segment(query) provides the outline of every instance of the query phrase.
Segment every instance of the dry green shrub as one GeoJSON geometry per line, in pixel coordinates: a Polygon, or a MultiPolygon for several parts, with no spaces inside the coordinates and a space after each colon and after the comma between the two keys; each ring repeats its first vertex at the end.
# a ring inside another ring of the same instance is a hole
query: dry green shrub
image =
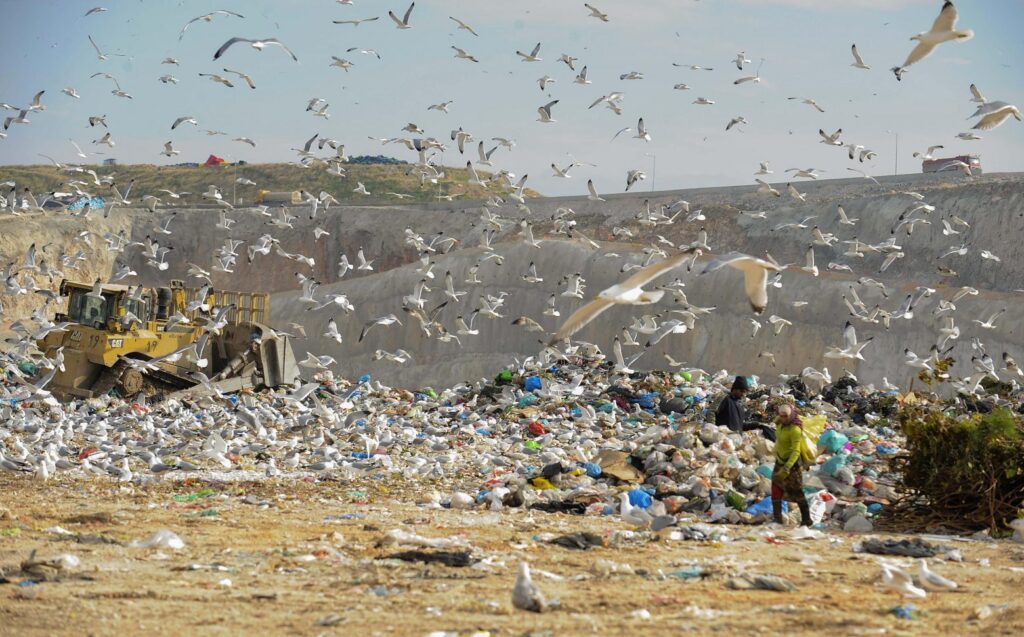
{"type": "Polygon", "coordinates": [[[964,530],[1003,529],[1017,517],[1024,502],[1024,423],[1019,415],[1005,408],[996,409],[986,414],[958,415],[935,409],[908,406],[897,415],[906,436],[906,451],[897,461],[905,488],[919,513],[925,512],[932,523],[964,530]]]}

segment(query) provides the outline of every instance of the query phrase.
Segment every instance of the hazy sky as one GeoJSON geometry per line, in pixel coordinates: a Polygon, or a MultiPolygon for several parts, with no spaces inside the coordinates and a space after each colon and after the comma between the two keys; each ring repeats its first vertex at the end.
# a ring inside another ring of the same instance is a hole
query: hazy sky
{"type": "MultiPolygon", "coordinates": [[[[403,126],[412,121],[443,142],[460,126],[488,144],[494,135],[515,138],[516,149],[495,152],[494,166],[530,176],[528,184],[546,194],[581,194],[591,176],[601,192],[622,192],[629,168],[649,173],[641,189],[751,183],[760,160],[771,160],[775,180],[789,167],[825,169],[827,177],[847,177],[850,164],[879,175],[893,172],[895,131],[899,133],[900,172],[920,169],[911,152],[944,143],[943,154],[980,153],[986,171],[1024,171],[1024,124],[1011,120],[974,143],[954,139],[971,126],[968,85],[974,81],[988,98],[1023,105],[1024,3],[1017,0],[960,0],[960,26],[977,32],[969,42],[945,44],[897,83],[889,68],[903,61],[912,46],[909,36],[929,28],[943,2],[932,0],[594,0],[611,22],[596,21],[577,0],[419,0],[411,17],[412,29],[399,31],[387,16],[388,8],[401,15],[408,5],[388,0],[355,0],[352,6],[329,0],[148,0],[2,0],[0,101],[24,107],[43,88],[46,111],[30,114],[31,125],[13,125],[0,145],[0,163],[40,163],[39,152],[67,162],[79,161],[68,139],[124,162],[169,163],[204,160],[209,153],[252,162],[295,161],[295,148],[316,132],[345,142],[349,154],[386,154],[413,161],[416,155],[399,145],[382,146],[367,137],[404,137],[403,126]],[[876,150],[880,156],[867,164],[849,163],[844,150],[819,144],[818,128],[845,130],[843,138],[876,150]],[[230,37],[279,38],[298,55],[298,64],[276,47],[260,52],[238,43],[215,63],[212,53],[230,37]],[[251,90],[239,80],[233,90],[197,76],[227,67],[251,74],[258,88],[251,90]],[[86,125],[88,115],[107,115],[116,148],[92,145],[103,133],[86,125]],[[622,116],[602,107],[587,108],[595,98],[614,91],[625,93],[622,116]],[[573,84],[574,72],[557,60],[562,52],[578,57],[577,68],[588,65],[590,86],[573,84]],[[179,31],[189,19],[219,8],[244,14],[193,24],[179,42],[179,31]],[[571,157],[598,165],[577,167],[568,181],[552,177],[550,163],[567,164],[571,157]],[[617,132],[642,116],[654,140],[648,143],[617,132]],[[313,96],[329,101],[329,121],[304,112],[313,96]],[[542,62],[522,63],[514,51],[531,49],[540,41],[542,62]],[[552,124],[539,123],[536,108],[556,98],[552,124]],[[734,86],[733,79],[753,73],[763,57],[762,82],[734,86]],[[855,41],[871,71],[852,68],[849,47],[855,41]],[[111,81],[91,74],[109,72],[134,99],[116,98],[111,81]],[[86,36],[91,34],[103,51],[131,55],[99,61],[86,36]],[[183,114],[197,117],[199,125],[170,130],[172,121],[183,114]],[[358,27],[331,24],[333,19],[382,18],[358,27]],[[741,73],[730,61],[742,50],[754,63],[741,73]],[[453,58],[452,44],[479,57],[479,64],[453,58]],[[827,112],[785,99],[791,96],[814,97],[827,112]],[[427,110],[427,105],[454,99],[449,115],[427,110]],[[356,64],[347,72],[329,65],[334,54],[356,64]],[[169,139],[182,155],[169,159],[158,154],[169,139]],[[750,124],[725,132],[726,122],[741,114],[750,124]],[[481,36],[457,29],[448,16],[460,17],[481,36]],[[673,62],[714,67],[712,73],[673,67],[673,62]],[[558,80],[542,94],[536,80],[545,74],[558,80]],[[254,138],[257,148],[227,140],[236,135],[254,138]],[[376,49],[382,58],[346,51],[351,47],[376,49]],[[621,81],[620,74],[641,71],[644,80],[621,81]],[[176,86],[156,80],[167,72],[181,80],[176,86]],[[59,92],[70,85],[82,96],[76,100],[59,92]],[[204,127],[228,132],[229,137],[204,135],[204,127]],[[108,12],[82,16],[101,1],[108,12]],[[715,100],[712,106],[692,105],[697,96],[715,100]],[[180,67],[160,64],[167,55],[180,60],[180,67]],[[672,90],[678,82],[692,86],[688,91],[672,90]]],[[[452,143],[443,162],[460,166],[476,152],[461,158],[452,143]]]]}

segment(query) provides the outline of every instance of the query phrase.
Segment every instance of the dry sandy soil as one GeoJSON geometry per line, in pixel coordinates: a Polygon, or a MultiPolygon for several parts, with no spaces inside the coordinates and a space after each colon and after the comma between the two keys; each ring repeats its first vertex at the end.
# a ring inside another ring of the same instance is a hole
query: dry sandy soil
{"type": "Polygon", "coordinates": [[[858,537],[838,533],[821,540],[791,541],[785,529],[770,541],[765,527],[729,527],[733,541],[717,543],[675,541],[633,532],[619,519],[516,511],[499,513],[431,510],[394,502],[411,498],[401,485],[283,482],[212,484],[196,481],[130,486],[62,477],[47,484],[0,474],[0,565],[9,581],[0,585],[0,635],[241,635],[426,635],[433,631],[503,635],[677,634],[682,630],[723,634],[805,634],[832,635],[978,633],[1015,636],[1024,633],[1024,609],[1019,596],[1024,577],[1024,546],[1007,542],[947,542],[962,551],[964,562],[935,562],[934,569],[962,584],[957,592],[934,593],[915,604],[922,616],[912,620],[897,619],[887,611],[905,601],[878,585],[877,557],[852,552],[858,537]],[[376,545],[386,532],[397,527],[429,537],[463,536],[483,563],[469,567],[426,565],[386,559],[403,548],[376,545]],[[511,607],[510,593],[518,561],[530,561],[539,587],[561,603],[552,611],[537,615],[511,607]],[[58,579],[27,586],[18,566],[34,549],[39,560],[70,552],[80,558],[82,567],[58,579]],[[731,575],[741,570],[782,576],[797,586],[794,592],[738,591],[726,587],[731,575]],[[609,546],[584,552],[544,543],[537,536],[583,530],[603,535],[609,546]],[[100,537],[126,544],[166,527],[186,541],[183,550],[134,548],[121,544],[94,543],[100,537]],[[709,575],[691,580],[672,575],[699,564],[709,575]],[[172,498],[205,489],[217,492],[189,503],[172,498]],[[632,574],[606,574],[609,562],[632,567],[632,574]],[[971,615],[988,604],[995,607],[988,618],[972,621],[971,615]],[[46,530],[56,525],[74,534],[65,537],[46,530]],[[632,615],[643,608],[650,618],[632,615]]]}

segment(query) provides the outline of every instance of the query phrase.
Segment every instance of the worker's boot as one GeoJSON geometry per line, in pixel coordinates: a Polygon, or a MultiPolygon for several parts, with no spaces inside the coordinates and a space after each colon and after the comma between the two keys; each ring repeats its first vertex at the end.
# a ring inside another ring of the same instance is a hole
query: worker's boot
{"type": "Polygon", "coordinates": [[[809,527],[812,526],[812,522],[809,509],[809,506],[805,499],[804,501],[799,502],[798,505],[801,516],[801,526],[809,527]]]}
{"type": "Polygon", "coordinates": [[[772,500],[773,521],[778,524],[782,525],[784,522],[782,514],[782,500],[772,500]]]}

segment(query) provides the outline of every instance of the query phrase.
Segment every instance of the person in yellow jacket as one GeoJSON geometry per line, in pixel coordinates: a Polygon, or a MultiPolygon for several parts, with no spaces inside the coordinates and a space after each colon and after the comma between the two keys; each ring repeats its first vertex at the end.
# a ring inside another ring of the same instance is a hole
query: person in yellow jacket
{"type": "Polygon", "coordinates": [[[774,522],[782,524],[782,499],[797,503],[801,514],[801,526],[811,526],[809,507],[803,489],[802,475],[804,460],[802,451],[803,441],[803,425],[796,408],[788,404],[779,405],[776,421],[776,433],[777,437],[775,445],[776,463],[773,470],[771,495],[774,522]]]}

